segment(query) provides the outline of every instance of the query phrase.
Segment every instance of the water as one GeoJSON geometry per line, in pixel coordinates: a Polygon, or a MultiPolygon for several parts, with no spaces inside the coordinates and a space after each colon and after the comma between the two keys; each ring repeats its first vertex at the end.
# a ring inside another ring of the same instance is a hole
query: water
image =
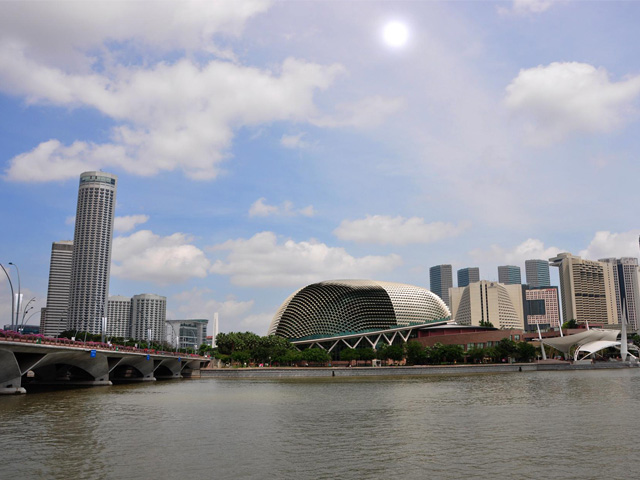
{"type": "Polygon", "coordinates": [[[0,397],[0,478],[28,479],[180,479],[185,478],[270,479],[499,478],[625,479],[638,477],[640,391],[640,369],[572,372],[540,372],[398,379],[342,378],[261,381],[209,379],[174,381],[0,397]]]}

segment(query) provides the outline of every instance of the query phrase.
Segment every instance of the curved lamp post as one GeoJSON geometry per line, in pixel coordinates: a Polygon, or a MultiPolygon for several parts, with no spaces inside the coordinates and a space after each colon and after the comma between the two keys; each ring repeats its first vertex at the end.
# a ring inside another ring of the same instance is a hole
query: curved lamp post
{"type": "Polygon", "coordinates": [[[17,272],[18,278],[18,290],[17,303],[15,311],[15,329],[17,330],[19,322],[19,315],[21,304],[21,288],[20,273],[18,268],[17,265],[12,262],[9,262],[9,265],[11,265],[15,267],[17,272]]]}
{"type": "Polygon", "coordinates": [[[10,329],[13,330],[14,315],[15,303],[14,305],[15,299],[13,285],[9,275],[7,271],[1,263],[0,266],[6,275],[9,282],[11,293],[11,325],[10,329]]]}
{"type": "Polygon", "coordinates": [[[36,300],[36,297],[32,297],[27,303],[24,308],[22,315],[21,323],[19,324],[23,325],[24,324],[24,320],[27,313],[35,307],[33,306],[32,305],[29,309],[29,305],[36,300]]]}

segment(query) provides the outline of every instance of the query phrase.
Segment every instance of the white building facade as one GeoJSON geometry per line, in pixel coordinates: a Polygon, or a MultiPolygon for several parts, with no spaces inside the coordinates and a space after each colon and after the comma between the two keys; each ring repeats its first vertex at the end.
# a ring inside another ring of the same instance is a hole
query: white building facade
{"type": "Polygon", "coordinates": [[[524,329],[524,321],[522,291],[521,285],[506,285],[496,282],[482,280],[461,288],[451,288],[450,293],[452,317],[459,325],[466,325],[479,326],[487,321],[497,328],[506,329],[524,329]]]}
{"type": "Polygon", "coordinates": [[[73,330],[85,331],[95,334],[102,333],[102,318],[106,316],[109,282],[114,215],[116,199],[116,188],[117,176],[106,172],[90,171],[81,174],[78,194],[69,295],[68,320],[68,327],[73,330]]]}
{"type": "Polygon", "coordinates": [[[131,338],[138,340],[161,342],[166,341],[166,297],[153,294],[140,294],[132,297],[131,302],[131,338]]]}

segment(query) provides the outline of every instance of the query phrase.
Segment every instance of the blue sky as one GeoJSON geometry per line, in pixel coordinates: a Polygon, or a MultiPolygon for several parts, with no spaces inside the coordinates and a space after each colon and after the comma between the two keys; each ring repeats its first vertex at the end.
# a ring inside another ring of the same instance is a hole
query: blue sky
{"type": "MultiPolygon", "coordinates": [[[[168,297],[168,318],[210,318],[219,311],[221,331],[249,330],[264,334],[276,309],[292,291],[318,280],[366,277],[429,287],[428,270],[432,265],[479,266],[482,279],[497,280],[497,267],[568,251],[589,258],[637,256],[639,228],[633,213],[638,205],[640,60],[638,56],[640,3],[607,1],[313,2],[226,1],[214,2],[0,1],[0,263],[14,262],[20,269],[22,290],[41,307],[45,303],[51,242],[72,238],[79,173],[99,168],[119,175],[110,294],[157,293],[168,297]],[[406,27],[406,43],[390,46],[382,32],[391,21],[406,27]]],[[[0,278],[0,317],[8,319],[10,295],[5,277],[0,278]]]]}

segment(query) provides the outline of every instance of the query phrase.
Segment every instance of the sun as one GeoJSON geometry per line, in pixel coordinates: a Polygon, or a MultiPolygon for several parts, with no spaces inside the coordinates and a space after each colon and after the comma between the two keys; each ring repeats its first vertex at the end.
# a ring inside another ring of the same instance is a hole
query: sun
{"type": "Polygon", "coordinates": [[[383,37],[386,44],[393,47],[400,47],[405,45],[408,39],[409,31],[406,25],[397,21],[393,21],[388,23],[384,26],[383,33],[383,37]]]}

